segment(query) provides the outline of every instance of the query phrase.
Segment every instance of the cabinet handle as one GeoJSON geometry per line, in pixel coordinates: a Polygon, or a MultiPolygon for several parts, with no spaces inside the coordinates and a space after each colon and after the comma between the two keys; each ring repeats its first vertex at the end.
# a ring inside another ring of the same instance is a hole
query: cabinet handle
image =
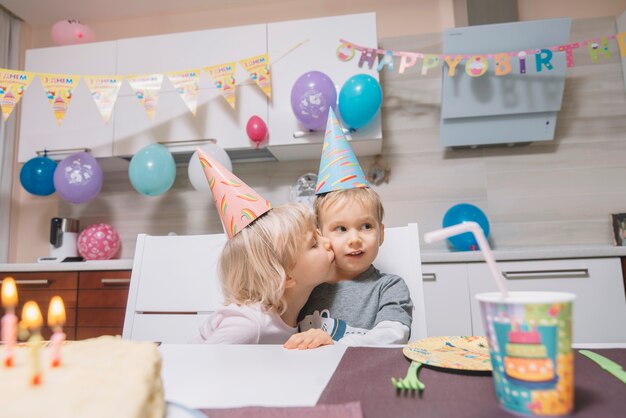
{"type": "Polygon", "coordinates": [[[58,149],[50,150],[46,149],[42,150],[38,150],[36,151],[36,155],[40,156],[41,155],[67,155],[82,151],[87,152],[91,152],[91,148],[67,148],[65,149],[58,149]]]}
{"type": "Polygon", "coordinates": [[[423,273],[422,275],[423,281],[432,282],[436,281],[436,273],[423,273]]]}
{"type": "Polygon", "coordinates": [[[130,283],[130,279],[120,278],[102,278],[101,280],[101,284],[105,286],[108,285],[125,285],[130,283]]]}
{"type": "MultiPolygon", "coordinates": [[[[20,279],[14,281],[16,285],[29,286],[46,286],[50,284],[50,280],[45,279],[37,280],[18,280],[20,279]]],[[[0,285],[3,281],[4,280],[0,280],[0,285]]]]}
{"type": "Polygon", "coordinates": [[[589,269],[561,269],[559,270],[548,270],[526,271],[513,271],[503,272],[503,276],[508,280],[537,279],[571,278],[589,278],[589,269]]]}
{"type": "Polygon", "coordinates": [[[215,139],[210,138],[206,139],[185,140],[175,141],[177,140],[169,141],[158,141],[158,143],[167,147],[172,146],[180,146],[198,144],[216,144],[217,140],[215,139]]]}

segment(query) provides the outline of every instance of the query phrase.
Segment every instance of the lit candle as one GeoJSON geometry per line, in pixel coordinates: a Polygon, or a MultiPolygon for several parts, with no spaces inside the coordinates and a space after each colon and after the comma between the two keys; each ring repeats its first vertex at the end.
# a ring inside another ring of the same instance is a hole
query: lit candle
{"type": "Polygon", "coordinates": [[[41,335],[40,330],[43,324],[43,319],[39,308],[36,302],[32,301],[28,301],[24,306],[22,312],[22,318],[21,325],[30,331],[30,338],[27,340],[31,348],[30,354],[31,358],[32,372],[31,381],[32,385],[39,385],[41,381],[41,372],[39,360],[39,353],[43,339],[41,335]]]}
{"type": "Polygon", "coordinates": [[[11,367],[13,363],[13,349],[17,339],[17,324],[18,320],[15,314],[15,307],[18,301],[17,291],[14,279],[11,277],[6,277],[2,282],[2,286],[1,295],[2,305],[5,309],[5,314],[2,318],[1,322],[2,328],[1,340],[5,343],[6,348],[5,353],[4,363],[6,367],[11,367]]]}
{"type": "Polygon", "coordinates": [[[53,330],[53,334],[51,338],[52,349],[51,350],[51,366],[55,367],[59,366],[61,361],[60,350],[62,345],[66,338],[66,334],[62,332],[62,327],[65,323],[66,319],[66,315],[63,301],[60,296],[54,296],[50,302],[48,313],[48,325],[53,330]]]}

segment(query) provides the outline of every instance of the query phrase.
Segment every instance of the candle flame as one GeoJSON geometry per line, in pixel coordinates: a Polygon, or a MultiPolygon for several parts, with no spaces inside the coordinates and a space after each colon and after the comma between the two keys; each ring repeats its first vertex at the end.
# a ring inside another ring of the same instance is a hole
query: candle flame
{"type": "Polygon", "coordinates": [[[64,325],[66,321],[66,314],[63,299],[59,296],[54,296],[50,302],[48,313],[48,325],[51,327],[55,327],[64,325]]]}
{"type": "Polygon", "coordinates": [[[6,277],[2,282],[2,288],[1,292],[2,306],[6,308],[13,308],[17,305],[18,301],[17,291],[15,282],[12,277],[6,277]]]}
{"type": "Polygon", "coordinates": [[[40,328],[43,324],[43,319],[39,308],[36,302],[32,301],[25,302],[22,312],[22,322],[24,327],[31,329],[40,328]]]}

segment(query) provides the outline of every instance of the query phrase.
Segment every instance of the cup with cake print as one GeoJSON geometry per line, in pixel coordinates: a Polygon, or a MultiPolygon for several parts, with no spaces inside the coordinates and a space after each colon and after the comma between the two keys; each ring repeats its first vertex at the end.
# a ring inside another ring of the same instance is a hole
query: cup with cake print
{"type": "Polygon", "coordinates": [[[488,339],[493,370],[493,380],[498,402],[505,410],[519,415],[534,416],[558,416],[570,414],[574,406],[574,364],[572,346],[572,305],[575,295],[570,293],[556,292],[509,292],[507,297],[503,298],[500,292],[475,295],[480,304],[484,328],[488,339]]]}

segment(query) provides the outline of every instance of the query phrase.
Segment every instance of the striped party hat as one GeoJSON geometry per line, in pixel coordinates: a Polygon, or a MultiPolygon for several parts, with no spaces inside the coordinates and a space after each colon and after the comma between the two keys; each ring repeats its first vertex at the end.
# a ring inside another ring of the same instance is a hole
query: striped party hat
{"type": "Polygon", "coordinates": [[[330,107],[318,176],[318,180],[315,193],[322,194],[333,191],[356,188],[363,188],[370,187],[356,157],[350,145],[346,139],[342,128],[335,115],[332,108],[330,107]]]}
{"type": "Polygon", "coordinates": [[[204,153],[201,149],[197,147],[197,153],[214,198],[215,204],[221,219],[223,227],[229,239],[251,223],[260,216],[271,209],[271,204],[231,172],[223,167],[218,161],[211,156],[204,153]]]}

